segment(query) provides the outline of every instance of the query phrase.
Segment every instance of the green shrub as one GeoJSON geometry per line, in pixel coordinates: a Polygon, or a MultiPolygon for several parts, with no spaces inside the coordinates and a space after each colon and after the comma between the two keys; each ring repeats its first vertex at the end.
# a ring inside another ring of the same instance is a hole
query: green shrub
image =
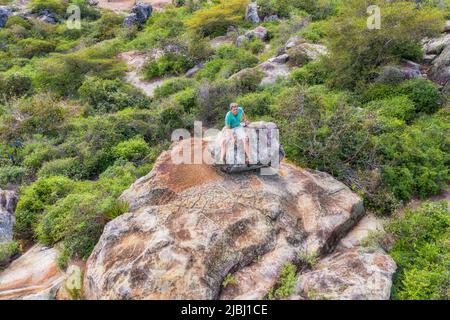
{"type": "Polygon", "coordinates": [[[19,199],[15,213],[16,219],[15,233],[18,238],[30,239],[33,235],[34,228],[39,220],[39,218],[45,211],[48,206],[54,204],[60,199],[64,197],[72,191],[74,186],[74,182],[66,177],[48,177],[50,178],[40,179],[29,186],[24,187],[20,190],[19,199]]]}
{"type": "Polygon", "coordinates": [[[175,102],[179,105],[182,106],[185,112],[189,113],[195,109],[196,109],[198,105],[197,98],[197,90],[194,88],[188,88],[175,94],[174,97],[175,102]]]}
{"type": "Polygon", "coordinates": [[[251,68],[249,69],[245,69],[241,71],[230,79],[232,81],[236,91],[240,94],[245,93],[252,92],[256,90],[260,84],[262,80],[263,76],[262,72],[256,68],[251,68]]]}
{"type": "Polygon", "coordinates": [[[393,50],[393,54],[400,57],[404,59],[420,62],[422,61],[424,53],[423,48],[421,44],[413,41],[409,41],[407,40],[405,41],[398,41],[394,46],[392,50],[393,50]]]}
{"type": "Polygon", "coordinates": [[[188,27],[204,36],[213,36],[220,35],[226,32],[227,28],[230,26],[236,25],[244,19],[246,8],[249,0],[221,0],[220,3],[207,8],[196,11],[191,19],[189,19],[186,23],[188,27]]]}
{"type": "Polygon", "coordinates": [[[424,203],[416,210],[406,210],[404,217],[396,217],[385,229],[395,237],[395,245],[389,253],[398,264],[398,271],[394,279],[392,294],[394,299],[416,300],[439,299],[447,300],[450,287],[450,272],[448,266],[448,258],[450,251],[448,244],[450,237],[450,215],[447,202],[424,203]]]}
{"type": "Polygon", "coordinates": [[[257,92],[253,93],[250,93],[244,96],[240,96],[236,101],[239,105],[243,107],[245,111],[247,116],[254,117],[268,115],[271,113],[271,106],[274,101],[273,96],[268,92],[257,92]]]}
{"type": "Polygon", "coordinates": [[[438,88],[434,83],[425,79],[419,78],[418,79],[408,80],[401,84],[400,88],[400,92],[408,96],[415,104],[416,108],[416,112],[420,112],[431,113],[437,111],[441,104],[441,100],[442,98],[438,88]]]}
{"type": "Polygon", "coordinates": [[[8,100],[12,98],[17,98],[22,96],[31,91],[32,87],[31,79],[27,76],[22,74],[16,73],[6,75],[4,74],[0,74],[0,101],[4,100],[8,100]]]}
{"type": "Polygon", "coordinates": [[[28,168],[34,171],[38,170],[44,162],[50,161],[58,155],[57,149],[48,142],[38,142],[34,143],[30,143],[24,147],[23,155],[24,153],[23,160],[23,165],[28,168]]]}
{"type": "Polygon", "coordinates": [[[12,256],[19,253],[19,246],[17,242],[13,241],[8,241],[10,242],[1,242],[0,245],[0,270],[8,264],[12,256]]]}
{"type": "Polygon", "coordinates": [[[67,5],[68,7],[68,2],[63,0],[32,0],[30,3],[31,12],[34,13],[40,13],[38,12],[45,9],[50,11],[59,15],[63,15],[66,13],[67,5]]]}
{"type": "Polygon", "coordinates": [[[183,90],[193,85],[193,80],[189,79],[182,78],[179,78],[175,79],[171,79],[167,80],[160,86],[155,90],[155,95],[154,95],[156,99],[164,98],[183,90]]]}
{"type": "Polygon", "coordinates": [[[119,143],[113,150],[113,155],[117,158],[125,159],[131,161],[138,161],[144,159],[149,153],[150,149],[145,140],[139,137],[138,137],[119,143]]]}
{"type": "Polygon", "coordinates": [[[15,166],[7,165],[9,166],[4,166],[0,167],[0,186],[4,188],[10,184],[17,185],[21,183],[26,173],[26,168],[24,168],[19,166],[15,166]]]}
{"type": "Polygon", "coordinates": [[[7,28],[9,28],[15,25],[18,25],[28,30],[32,28],[32,24],[27,20],[19,16],[10,16],[7,21],[7,22],[5,26],[7,28]]]}
{"type": "Polygon", "coordinates": [[[13,53],[17,56],[25,58],[31,58],[35,56],[42,56],[47,54],[47,53],[55,51],[56,46],[52,42],[43,40],[29,38],[21,40],[17,43],[17,46],[13,49],[13,53]]]}
{"type": "Polygon", "coordinates": [[[151,61],[144,66],[144,75],[146,80],[150,80],[157,77],[161,77],[167,75],[179,75],[183,74],[188,70],[193,67],[193,62],[186,56],[179,54],[169,53],[156,60],[151,61]]]}
{"type": "Polygon", "coordinates": [[[300,68],[294,69],[291,73],[289,77],[290,81],[295,84],[301,84],[316,85],[325,83],[328,76],[329,72],[326,66],[322,62],[318,61],[319,62],[311,62],[304,66],[300,68]]]}
{"type": "Polygon", "coordinates": [[[262,40],[257,38],[252,38],[254,39],[250,40],[243,41],[241,47],[244,49],[249,51],[253,54],[258,54],[262,53],[265,49],[265,44],[262,40]]]}
{"type": "Polygon", "coordinates": [[[106,80],[95,77],[87,77],[79,89],[78,92],[82,101],[88,104],[94,113],[98,113],[115,112],[130,106],[137,107],[146,107],[148,102],[144,95],[136,89],[124,84],[118,80],[106,80]]]}
{"type": "Polygon", "coordinates": [[[281,272],[280,278],[277,285],[269,291],[268,296],[269,300],[286,298],[293,294],[297,277],[296,274],[297,270],[296,266],[292,263],[287,263],[283,268],[281,272]]]}
{"type": "Polygon", "coordinates": [[[202,69],[196,74],[196,78],[199,80],[203,79],[207,79],[211,81],[215,80],[218,74],[222,68],[225,62],[225,60],[220,58],[217,58],[206,63],[202,69]]]}
{"type": "Polygon", "coordinates": [[[38,178],[43,178],[53,176],[63,176],[76,179],[83,177],[83,169],[81,165],[77,159],[73,158],[65,158],[63,159],[58,159],[54,160],[44,163],[40,170],[39,170],[37,174],[38,178]]]}
{"type": "Polygon", "coordinates": [[[406,96],[395,96],[395,97],[382,100],[373,101],[368,104],[368,108],[376,111],[380,116],[385,117],[394,117],[404,121],[410,121],[416,117],[415,106],[413,102],[406,96]]]}

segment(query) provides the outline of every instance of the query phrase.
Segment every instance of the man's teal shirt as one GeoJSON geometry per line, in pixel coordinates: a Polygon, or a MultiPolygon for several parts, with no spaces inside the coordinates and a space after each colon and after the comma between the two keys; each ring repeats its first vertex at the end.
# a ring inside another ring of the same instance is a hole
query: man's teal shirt
{"type": "Polygon", "coordinates": [[[239,126],[242,120],[242,118],[244,111],[240,106],[236,115],[234,115],[230,110],[227,114],[225,118],[225,125],[228,126],[233,129],[239,126]]]}

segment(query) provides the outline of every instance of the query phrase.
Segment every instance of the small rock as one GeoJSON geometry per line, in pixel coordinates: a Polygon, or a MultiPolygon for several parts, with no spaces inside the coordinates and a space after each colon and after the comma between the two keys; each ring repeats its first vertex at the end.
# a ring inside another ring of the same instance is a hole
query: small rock
{"type": "Polygon", "coordinates": [[[428,54],[424,56],[423,61],[426,63],[430,63],[438,56],[434,54],[428,54]]]}
{"type": "Polygon", "coordinates": [[[196,74],[203,68],[204,64],[202,63],[201,63],[197,65],[192,68],[186,72],[185,76],[188,78],[191,78],[196,74]]]}
{"type": "Polygon", "coordinates": [[[146,3],[143,3],[139,2],[131,9],[131,13],[125,18],[123,23],[124,27],[130,27],[134,25],[136,25],[143,26],[149,18],[151,16],[153,9],[151,5],[146,3]]]}
{"type": "Polygon", "coordinates": [[[236,47],[240,48],[243,42],[247,40],[246,36],[242,35],[240,36],[238,36],[236,40],[236,47]]]}
{"type": "Polygon", "coordinates": [[[266,28],[262,26],[258,26],[258,27],[252,30],[250,30],[245,33],[245,37],[250,40],[254,39],[252,38],[257,38],[264,41],[267,40],[268,34],[268,32],[266,28]]]}
{"type": "Polygon", "coordinates": [[[283,54],[276,57],[271,58],[267,61],[274,63],[279,63],[283,64],[287,62],[289,59],[289,55],[287,54],[283,54]]]}
{"type": "Polygon", "coordinates": [[[53,24],[57,24],[59,20],[56,14],[46,9],[42,9],[41,11],[40,9],[38,16],[38,20],[39,20],[46,23],[53,24]]]}
{"type": "Polygon", "coordinates": [[[14,211],[18,200],[17,193],[13,191],[1,190],[0,188],[0,242],[8,242],[13,240],[13,230],[15,223],[14,211]]]}
{"type": "Polygon", "coordinates": [[[262,21],[267,22],[274,22],[279,20],[279,19],[278,15],[270,15],[263,18],[265,19],[262,21]]]}
{"type": "Polygon", "coordinates": [[[260,19],[258,15],[257,4],[256,2],[250,2],[248,6],[246,11],[245,20],[253,23],[256,24],[260,23],[260,19]]]}
{"type": "Polygon", "coordinates": [[[10,15],[11,16],[12,14],[12,9],[8,7],[4,6],[0,6],[0,28],[6,27],[5,26],[10,15]]]}

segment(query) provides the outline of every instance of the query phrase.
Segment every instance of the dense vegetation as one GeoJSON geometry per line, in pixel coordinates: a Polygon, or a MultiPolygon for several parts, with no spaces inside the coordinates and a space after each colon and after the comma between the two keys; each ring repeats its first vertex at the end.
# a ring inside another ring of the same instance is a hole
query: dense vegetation
{"type": "MultiPolygon", "coordinates": [[[[427,198],[446,189],[449,178],[449,110],[446,96],[437,85],[425,79],[402,80],[390,67],[406,59],[420,62],[424,55],[420,42],[423,37],[438,35],[450,13],[447,7],[442,8],[439,1],[371,1],[382,7],[384,26],[379,30],[367,30],[366,1],[314,0],[259,0],[261,18],[277,14],[281,20],[262,23],[269,31],[269,47],[259,39],[244,42],[242,46],[222,45],[213,50],[209,39],[226,34],[230,25],[241,31],[254,27],[243,19],[248,0],[206,1],[178,1],[164,12],[155,12],[143,28],[122,28],[123,15],[89,6],[85,0],[32,0],[31,9],[35,11],[46,8],[65,18],[67,5],[73,3],[81,6],[82,26],[80,30],[68,29],[65,23],[53,25],[34,19],[12,17],[0,32],[0,188],[20,188],[20,200],[17,210],[16,239],[62,246],[61,266],[71,257],[87,258],[101,233],[105,223],[128,210],[117,198],[136,178],[149,172],[156,156],[167,147],[172,129],[192,127],[194,119],[202,120],[206,126],[222,127],[224,113],[229,103],[235,100],[243,106],[251,120],[272,120],[279,124],[283,142],[288,158],[302,166],[329,172],[362,195],[368,208],[381,215],[387,215],[414,197],[427,198]],[[276,54],[293,35],[314,43],[322,43],[328,47],[329,55],[313,62],[295,58],[290,77],[273,85],[259,86],[261,74],[252,68],[276,54]],[[161,53],[142,68],[145,80],[170,76],[151,99],[124,81],[125,64],[116,58],[118,54],[129,50],[157,50],[161,53]],[[204,68],[189,80],[183,74],[198,63],[204,63],[204,68]],[[237,77],[230,77],[243,69],[237,77]]],[[[393,295],[398,298],[446,298],[442,294],[448,269],[448,210],[433,207],[412,213],[391,228],[399,241],[392,254],[402,268],[393,295]],[[428,217],[422,222],[435,237],[430,239],[407,226],[428,217]],[[412,283],[417,281],[431,283],[423,297],[412,283]],[[408,259],[419,249],[407,247],[417,242],[421,250],[418,258],[408,259]]],[[[280,289],[273,295],[283,297],[280,289]]]]}

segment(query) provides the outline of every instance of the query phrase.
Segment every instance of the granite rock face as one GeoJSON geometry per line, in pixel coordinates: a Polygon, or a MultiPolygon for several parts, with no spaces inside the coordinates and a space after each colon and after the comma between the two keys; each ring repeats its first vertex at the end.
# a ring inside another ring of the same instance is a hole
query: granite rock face
{"type": "Polygon", "coordinates": [[[183,152],[195,151],[196,147],[208,156],[207,141],[190,139],[174,143],[170,150],[160,156],[151,172],[138,180],[122,194],[121,199],[128,202],[130,211],[107,224],[101,237],[87,263],[84,281],[84,293],[88,299],[215,299],[262,298],[276,282],[284,264],[296,260],[299,251],[326,256],[358,221],[363,214],[362,200],[344,185],[325,173],[302,169],[291,164],[283,162],[277,174],[265,176],[256,173],[226,174],[206,163],[194,164],[184,164],[174,160],[183,152]],[[232,291],[223,290],[221,285],[225,277],[231,272],[238,280],[232,291]]]}
{"type": "Polygon", "coordinates": [[[11,241],[13,238],[13,229],[15,224],[15,220],[14,213],[15,209],[18,199],[16,192],[13,191],[3,190],[0,189],[0,243],[5,242],[11,241]]]}
{"type": "Polygon", "coordinates": [[[124,20],[123,25],[126,27],[131,27],[135,25],[142,26],[143,26],[150,17],[152,14],[153,9],[151,5],[146,3],[142,3],[138,2],[131,10],[131,12],[124,20]]]}

